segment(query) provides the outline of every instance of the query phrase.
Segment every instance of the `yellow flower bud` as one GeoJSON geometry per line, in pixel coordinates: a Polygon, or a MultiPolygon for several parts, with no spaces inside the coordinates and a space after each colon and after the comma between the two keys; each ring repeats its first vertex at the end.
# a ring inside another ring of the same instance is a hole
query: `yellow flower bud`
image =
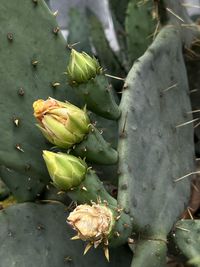
{"type": "Polygon", "coordinates": [[[43,157],[45,161],[49,174],[53,182],[53,183],[59,190],[66,191],[79,185],[85,177],[87,171],[87,167],[86,163],[82,160],[74,156],[68,154],[60,153],[56,153],[48,151],[43,151],[43,157]]]}
{"type": "Polygon", "coordinates": [[[68,148],[72,146],[77,143],[81,142],[85,136],[89,131],[89,127],[90,121],[85,109],[83,110],[73,105],[68,102],[64,102],[58,101],[52,98],[50,98],[45,101],[41,99],[38,100],[33,103],[34,115],[38,122],[38,126],[42,132],[49,142],[59,147],[64,148],[68,148]]]}

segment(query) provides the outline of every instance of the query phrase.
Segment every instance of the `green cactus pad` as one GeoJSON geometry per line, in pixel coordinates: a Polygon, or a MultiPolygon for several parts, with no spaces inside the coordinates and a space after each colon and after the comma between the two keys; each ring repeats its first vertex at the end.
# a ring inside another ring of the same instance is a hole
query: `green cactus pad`
{"type": "Polygon", "coordinates": [[[114,14],[117,20],[121,25],[122,26],[124,26],[125,19],[126,15],[126,11],[129,1],[130,0],[117,1],[119,0],[109,0],[109,3],[111,10],[114,14]]]}
{"type": "Polygon", "coordinates": [[[136,244],[136,249],[134,252],[134,256],[132,262],[131,267],[151,267],[149,266],[158,267],[166,267],[166,250],[167,250],[165,242],[157,240],[143,240],[137,243],[136,244]]]}
{"type": "Polygon", "coordinates": [[[3,181],[2,180],[0,177],[0,200],[3,200],[9,195],[10,191],[3,181]]]}
{"type": "Polygon", "coordinates": [[[88,203],[89,205],[91,201],[95,202],[97,203],[100,199],[102,202],[105,201],[108,203],[113,206],[117,206],[117,200],[112,197],[111,197],[105,189],[102,183],[97,176],[94,171],[89,170],[86,175],[85,178],[78,187],[74,188],[72,191],[68,191],[68,194],[71,199],[78,202],[79,204],[84,203],[88,203]]]}
{"type": "Polygon", "coordinates": [[[58,202],[58,201],[66,205],[70,205],[72,202],[72,201],[68,196],[66,193],[67,192],[62,192],[60,191],[51,184],[53,183],[49,183],[43,191],[40,197],[40,201],[45,203],[58,202]]]}
{"type": "Polygon", "coordinates": [[[9,267],[13,266],[18,267],[33,267],[37,266],[48,267],[53,267],[57,266],[62,267],[68,266],[79,267],[81,261],[81,267],[90,267],[94,266],[101,267],[107,267],[111,266],[120,267],[130,267],[131,254],[128,248],[121,247],[110,251],[110,263],[107,262],[101,249],[90,252],[83,257],[83,253],[85,244],[80,241],[71,241],[70,238],[75,234],[71,227],[67,225],[66,220],[68,213],[65,211],[66,207],[61,204],[47,204],[45,205],[29,203],[25,203],[12,206],[6,209],[0,211],[0,241],[2,245],[0,250],[1,266],[5,267],[9,267]]]}
{"type": "Polygon", "coordinates": [[[175,247],[175,250],[179,252],[179,257],[184,258],[189,264],[189,266],[193,266],[198,267],[200,266],[200,220],[182,220],[177,222],[175,226],[175,230],[172,235],[175,247]]]}
{"type": "Polygon", "coordinates": [[[177,179],[194,171],[194,164],[193,160],[194,156],[193,133],[192,117],[189,113],[191,109],[188,93],[188,84],[186,72],[182,54],[182,44],[179,30],[171,27],[166,27],[161,31],[152,45],[143,56],[134,65],[130,71],[126,81],[122,97],[121,105],[122,115],[119,122],[119,134],[120,136],[118,150],[119,156],[119,186],[118,201],[133,218],[133,222],[140,228],[140,232],[145,238],[166,240],[166,236],[184,209],[188,202],[190,194],[190,177],[180,180],[177,179]]]}
{"type": "Polygon", "coordinates": [[[1,47],[0,54],[1,58],[0,69],[1,77],[0,81],[1,95],[0,106],[1,118],[0,122],[1,136],[0,165],[3,165],[18,172],[16,180],[20,185],[20,177],[19,173],[25,174],[27,178],[32,177],[45,183],[48,181],[48,177],[41,153],[41,149],[47,149],[47,145],[37,129],[33,115],[32,104],[36,99],[41,98],[45,99],[51,96],[59,100],[67,100],[76,103],[74,94],[72,89],[66,85],[66,76],[62,73],[65,71],[69,53],[64,40],[60,33],[54,16],[42,0],[31,1],[23,0],[9,1],[1,0],[0,19],[1,23],[0,34],[0,39],[1,47]]]}
{"type": "Polygon", "coordinates": [[[89,113],[89,117],[92,124],[101,132],[104,139],[112,145],[112,147],[117,148],[118,138],[118,131],[117,133],[118,127],[118,122],[116,121],[106,119],[93,113],[89,113]]]}
{"type": "Polygon", "coordinates": [[[44,187],[44,183],[36,176],[29,176],[28,173],[24,172],[19,172],[9,169],[4,166],[0,166],[0,172],[2,176],[2,179],[6,184],[18,202],[31,201],[32,201],[40,196],[40,194],[44,187]]]}
{"type": "MultiPolygon", "coordinates": [[[[111,120],[106,119],[97,115],[91,112],[90,117],[91,123],[95,125],[95,127],[99,130],[103,137],[107,142],[111,144],[111,147],[115,149],[117,148],[118,136],[118,125],[117,121],[111,120]]],[[[92,164],[93,168],[97,171],[99,177],[105,181],[108,181],[116,185],[118,181],[117,170],[118,167],[117,164],[113,165],[104,165],[92,164]]]]}
{"type": "Polygon", "coordinates": [[[143,54],[151,43],[153,39],[153,35],[156,27],[156,23],[152,16],[153,6],[153,1],[147,1],[147,3],[140,3],[136,0],[131,0],[128,5],[126,18],[125,25],[127,37],[127,46],[129,57],[129,59],[130,67],[136,59],[143,55],[143,54]]]}
{"type": "MultiPolygon", "coordinates": [[[[91,40],[94,46],[101,64],[106,70],[107,73],[117,76],[120,76],[121,78],[125,77],[125,72],[123,67],[116,54],[112,50],[108,41],[106,38],[103,27],[101,23],[98,19],[92,12],[88,12],[88,19],[90,27],[91,40]]],[[[115,85],[119,84],[119,80],[112,80],[113,83],[114,81],[114,85],[115,85]]]]}
{"type": "Polygon", "coordinates": [[[92,79],[86,83],[82,84],[77,87],[74,87],[74,90],[76,90],[77,94],[83,102],[84,103],[86,104],[88,109],[97,114],[103,117],[108,119],[115,120],[119,119],[121,113],[117,104],[116,103],[113,91],[112,92],[112,87],[109,83],[107,77],[106,79],[105,75],[101,74],[102,75],[98,75],[93,79],[92,79]]]}
{"type": "Polygon", "coordinates": [[[69,23],[68,28],[69,34],[67,40],[69,44],[69,46],[75,44],[77,45],[73,46],[78,49],[81,53],[83,51],[89,54],[92,54],[90,41],[89,38],[89,27],[85,12],[83,10],[79,10],[76,8],[71,8],[68,14],[69,16],[69,23]]]}
{"type": "Polygon", "coordinates": [[[84,140],[79,144],[73,147],[75,148],[70,151],[75,155],[84,158],[88,161],[93,163],[109,165],[116,164],[118,160],[118,154],[116,150],[112,148],[110,144],[106,142],[101,134],[93,125],[91,130],[84,140]]]}

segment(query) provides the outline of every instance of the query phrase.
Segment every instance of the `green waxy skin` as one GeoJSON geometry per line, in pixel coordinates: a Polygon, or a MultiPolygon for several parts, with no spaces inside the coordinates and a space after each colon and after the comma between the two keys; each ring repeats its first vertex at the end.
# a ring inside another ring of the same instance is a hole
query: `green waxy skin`
{"type": "Polygon", "coordinates": [[[167,267],[166,262],[166,253],[167,251],[165,242],[157,240],[144,240],[137,243],[136,249],[134,252],[134,256],[132,262],[131,267],[147,267],[151,266],[156,267],[167,267]]]}
{"type": "Polygon", "coordinates": [[[79,203],[86,203],[90,204],[91,200],[92,201],[97,203],[100,199],[102,203],[105,201],[110,205],[113,206],[117,206],[117,200],[112,197],[111,197],[105,189],[102,183],[97,176],[94,171],[90,170],[86,173],[84,180],[80,183],[81,184],[77,187],[73,187],[71,191],[68,191],[68,194],[71,199],[78,202],[79,203]]]}
{"type": "Polygon", "coordinates": [[[159,1],[155,1],[156,7],[158,11],[159,15],[160,22],[162,25],[166,25],[166,24],[176,28],[177,29],[179,29],[184,46],[189,47],[190,47],[195,38],[199,38],[196,36],[199,36],[199,32],[198,25],[195,25],[195,24],[192,20],[188,14],[188,12],[185,6],[183,5],[181,0],[175,0],[177,1],[171,0],[163,0],[159,1]],[[192,25],[192,27],[184,27],[187,25],[192,25]]]}
{"type": "Polygon", "coordinates": [[[1,211],[0,212],[0,241],[2,245],[0,250],[1,264],[4,267],[9,267],[13,266],[18,267],[36,267],[34,266],[51,267],[80,266],[80,261],[82,267],[87,267],[91,266],[104,267],[114,266],[121,267],[129,267],[131,260],[131,252],[122,246],[116,249],[110,251],[110,263],[107,262],[101,249],[96,249],[84,256],[83,255],[85,244],[81,241],[73,241],[69,239],[75,234],[69,225],[65,222],[69,212],[66,212],[66,206],[59,204],[43,204],[25,203],[15,205],[1,211]]]}
{"type": "MultiPolygon", "coordinates": [[[[176,256],[177,256],[177,254],[180,259],[188,262],[190,267],[191,266],[198,267],[200,266],[200,221],[198,220],[181,220],[176,223],[174,230],[171,236],[171,237],[173,241],[173,245],[171,248],[171,253],[177,252],[176,256]]],[[[171,246],[172,242],[170,242],[171,246]]]]}
{"type": "Polygon", "coordinates": [[[121,113],[117,104],[116,104],[114,96],[112,92],[112,88],[104,74],[100,74],[86,83],[82,84],[77,87],[74,87],[74,90],[76,90],[77,94],[87,106],[87,110],[88,109],[97,114],[103,117],[108,119],[115,120],[119,119],[121,113]]]}
{"type": "Polygon", "coordinates": [[[69,22],[68,26],[69,34],[67,39],[69,46],[69,47],[74,44],[76,44],[75,48],[76,47],[81,53],[83,51],[89,54],[92,54],[90,42],[89,37],[89,27],[85,12],[74,8],[71,8],[68,14],[69,16],[69,22]]]}
{"type": "Polygon", "coordinates": [[[124,27],[125,17],[126,19],[126,12],[129,1],[130,0],[117,1],[119,0],[109,0],[109,4],[111,9],[111,12],[112,10],[117,20],[121,25],[122,26],[124,27]]]}
{"type": "Polygon", "coordinates": [[[116,150],[112,148],[110,144],[106,142],[100,132],[93,126],[91,126],[91,129],[89,133],[83,141],[79,144],[74,146],[74,149],[71,150],[71,153],[82,158],[86,158],[87,161],[94,163],[108,165],[116,164],[118,160],[118,154],[116,150]]]}
{"type": "MultiPolygon", "coordinates": [[[[119,122],[119,136],[120,136],[118,148],[119,158],[119,184],[118,201],[120,206],[124,207],[125,211],[133,217],[133,221],[139,228],[140,235],[147,239],[153,240],[161,239],[164,243],[168,233],[184,209],[188,202],[190,194],[190,183],[188,178],[175,182],[175,180],[185,175],[194,171],[193,125],[191,123],[181,126],[186,122],[191,121],[192,117],[189,113],[191,110],[188,94],[188,83],[182,53],[182,43],[179,31],[171,27],[165,27],[158,35],[152,46],[146,52],[134,65],[130,71],[125,84],[120,107],[122,111],[122,115],[119,122]]],[[[156,256],[148,267],[156,266],[157,259],[156,256]]],[[[143,257],[143,253],[139,253],[137,257],[143,257]]]]}
{"type": "MultiPolygon", "coordinates": [[[[115,149],[117,148],[118,136],[118,125],[117,121],[109,120],[99,116],[93,113],[90,114],[90,119],[91,121],[100,132],[105,140],[115,149]]],[[[92,164],[93,167],[97,172],[101,180],[108,181],[116,185],[117,185],[118,181],[117,168],[118,168],[117,164],[113,165],[104,165],[92,164]]]]}
{"type": "Polygon", "coordinates": [[[3,181],[2,180],[0,177],[0,201],[5,199],[9,195],[10,191],[3,181]]]}
{"type": "MultiPolygon", "coordinates": [[[[114,75],[122,78],[125,77],[125,72],[120,60],[119,60],[117,56],[113,51],[110,46],[108,40],[107,40],[101,23],[98,19],[92,12],[88,12],[88,19],[90,27],[90,31],[92,43],[94,46],[101,64],[104,69],[105,67],[106,73],[114,75]]],[[[119,84],[119,80],[112,79],[112,84],[113,82],[114,87],[121,85],[121,80],[119,84]]]]}
{"type": "Polygon", "coordinates": [[[69,206],[72,202],[72,201],[65,192],[58,191],[58,189],[54,186],[53,186],[51,182],[50,182],[43,191],[40,197],[40,200],[47,203],[55,202],[59,202],[65,204],[63,205],[69,206]]]}
{"type": "MultiPolygon", "coordinates": [[[[66,76],[62,73],[65,71],[69,53],[64,40],[58,30],[55,18],[46,5],[43,0],[33,1],[21,0],[11,1],[1,0],[0,21],[1,21],[0,36],[1,47],[0,54],[1,59],[0,68],[1,77],[0,84],[1,91],[0,112],[2,115],[0,123],[1,135],[0,164],[17,172],[17,184],[23,187],[20,183],[20,173],[27,179],[26,184],[29,178],[34,179],[43,183],[47,183],[49,179],[42,158],[41,151],[49,147],[35,125],[35,121],[32,112],[32,103],[39,97],[45,99],[50,96],[60,100],[65,99],[77,105],[76,96],[71,88],[66,85],[66,76]],[[8,21],[8,9],[9,11],[9,24],[8,21]]],[[[10,178],[8,183],[12,183],[10,178]]],[[[27,199],[30,200],[30,194],[27,199]]],[[[33,199],[34,193],[31,197],[33,199]]]]}
{"type": "Polygon", "coordinates": [[[130,66],[132,66],[133,62],[138,58],[143,55],[143,54],[151,43],[153,39],[153,34],[155,30],[156,26],[156,22],[153,18],[152,16],[153,8],[153,1],[148,1],[147,3],[143,4],[139,4],[137,0],[131,0],[128,5],[127,9],[127,13],[125,22],[125,26],[127,37],[127,46],[129,57],[129,62],[130,66]]]}
{"type": "Polygon", "coordinates": [[[19,172],[9,169],[4,166],[0,166],[0,172],[2,176],[2,179],[10,190],[15,198],[16,198],[18,202],[34,201],[35,199],[40,197],[40,193],[43,191],[44,185],[45,185],[43,181],[39,179],[38,178],[37,176],[33,176],[29,177],[28,172],[24,171],[23,173],[19,172]]]}

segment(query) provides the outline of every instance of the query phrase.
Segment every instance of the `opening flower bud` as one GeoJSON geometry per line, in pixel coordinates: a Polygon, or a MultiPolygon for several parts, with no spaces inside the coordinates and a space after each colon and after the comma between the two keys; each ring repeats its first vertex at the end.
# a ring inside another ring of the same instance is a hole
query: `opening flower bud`
{"type": "Polygon", "coordinates": [[[89,131],[89,127],[90,121],[85,109],[83,110],[73,105],[68,102],[61,102],[56,100],[52,98],[45,100],[39,99],[33,103],[34,115],[38,122],[38,126],[42,132],[49,142],[61,148],[68,148],[72,146],[77,143],[81,142],[85,136],[89,131]]]}
{"type": "Polygon", "coordinates": [[[59,190],[66,191],[79,185],[85,177],[87,170],[87,164],[82,160],[81,159],[71,155],[62,153],[56,153],[48,151],[43,151],[43,157],[45,161],[49,174],[53,182],[53,183],[59,190]]]}
{"type": "Polygon", "coordinates": [[[102,70],[100,65],[95,57],[91,57],[86,53],[84,52],[80,53],[73,49],[72,48],[69,63],[67,68],[67,72],[68,78],[70,83],[75,85],[87,82],[91,79],[96,77],[96,75],[100,74],[102,70]]]}
{"type": "Polygon", "coordinates": [[[108,244],[108,239],[114,225],[114,217],[112,211],[106,206],[101,205],[97,204],[89,205],[85,204],[77,206],[73,212],[71,212],[67,219],[68,223],[73,227],[73,229],[77,231],[77,235],[74,239],[81,239],[84,241],[88,241],[90,242],[86,247],[84,254],[85,254],[93,244],[95,248],[101,243],[103,244],[105,255],[109,261],[108,244]]]}

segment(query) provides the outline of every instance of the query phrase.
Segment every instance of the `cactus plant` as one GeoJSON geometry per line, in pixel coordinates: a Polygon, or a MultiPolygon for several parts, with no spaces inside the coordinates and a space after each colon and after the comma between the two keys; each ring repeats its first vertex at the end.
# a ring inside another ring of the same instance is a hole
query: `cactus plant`
{"type": "Polygon", "coordinates": [[[89,38],[89,26],[87,22],[87,19],[83,11],[79,10],[75,8],[71,8],[68,14],[69,16],[69,24],[68,26],[69,34],[67,39],[69,46],[73,46],[76,44],[77,49],[80,51],[85,51],[85,52],[90,54],[92,53],[91,46],[89,38]]]}
{"type": "Polygon", "coordinates": [[[95,113],[108,119],[113,119],[115,120],[119,118],[120,112],[113,93],[112,88],[109,84],[108,80],[104,74],[102,69],[95,57],[91,57],[84,52],[80,53],[72,49],[70,58],[66,73],[68,77],[68,80],[71,85],[72,86],[77,89],[77,93],[81,99],[85,102],[89,110],[93,111],[95,113]],[[99,103],[104,103],[104,106],[103,106],[99,103]]]}
{"type": "Polygon", "coordinates": [[[76,42],[83,40],[83,45],[89,54],[83,51],[77,52],[64,41],[55,20],[55,15],[48,8],[43,0],[18,0],[14,2],[2,0],[0,14],[1,24],[0,28],[1,54],[0,70],[2,78],[0,82],[1,94],[0,109],[2,116],[0,123],[2,134],[0,157],[0,175],[18,202],[33,201],[37,199],[37,203],[12,204],[16,202],[12,195],[7,200],[7,204],[1,206],[0,217],[0,240],[3,244],[0,254],[3,267],[11,266],[24,267],[31,260],[31,265],[51,266],[68,264],[82,266],[119,266],[145,267],[166,266],[166,256],[170,245],[176,244],[186,260],[190,259],[190,264],[198,266],[197,249],[192,241],[187,252],[185,248],[186,233],[179,232],[188,223],[193,236],[197,232],[198,222],[176,222],[188,204],[190,193],[190,177],[195,173],[192,116],[186,70],[182,49],[183,45],[188,47],[199,34],[194,24],[192,30],[181,23],[191,23],[180,1],[154,1],[155,10],[152,9],[153,1],[124,1],[119,13],[114,14],[114,25],[124,30],[123,47],[115,54],[108,44],[99,21],[89,12],[72,11],[69,32],[70,39],[76,42]],[[114,89],[118,89],[119,83],[108,80],[98,61],[91,53],[90,39],[96,50],[96,55],[103,67],[122,77],[127,75],[118,106],[119,98],[111,88],[110,83],[114,84],[114,89]],[[107,259],[111,253],[109,265],[104,258],[101,250],[91,252],[83,258],[80,254],[87,251],[92,245],[102,247],[107,259]],[[40,108],[41,101],[34,101],[49,98],[60,105],[40,108]],[[73,236],[69,226],[65,222],[68,217],[68,222],[77,233],[73,239],[80,238],[88,243],[68,240],[73,236]],[[45,137],[40,135],[34,121],[32,106],[34,102],[35,115],[45,137]],[[156,15],[158,21],[157,28],[151,17],[148,6],[156,15]],[[82,16],[84,22],[79,29],[80,35],[75,30],[82,16]],[[146,37],[154,30],[154,38],[148,43],[146,37]],[[108,187],[100,180],[99,176],[110,182],[108,187]],[[42,156],[42,150],[49,173],[47,172],[42,156]],[[52,182],[56,189],[51,195],[52,182]],[[115,192],[106,190],[114,186],[115,192]],[[137,26],[136,16],[141,25],[137,26]],[[98,128],[103,128],[104,133],[100,132],[98,128]],[[114,164],[111,168],[104,165],[114,164]],[[170,238],[170,232],[176,236],[170,238]],[[122,25],[117,24],[116,17],[122,25]],[[135,42],[140,44],[136,49],[135,42]],[[9,13],[10,21],[6,21],[9,13]]]}
{"type": "Polygon", "coordinates": [[[154,35],[155,30],[156,32],[156,23],[157,23],[155,18],[153,18],[153,1],[149,1],[145,4],[137,1],[138,0],[131,0],[128,5],[127,12],[127,14],[125,22],[125,26],[127,37],[127,47],[129,55],[129,61],[130,67],[134,61],[141,56],[142,56],[148,47],[152,42],[154,35]]]}
{"type": "Polygon", "coordinates": [[[39,194],[43,191],[44,185],[43,181],[36,176],[27,176],[27,174],[10,169],[4,166],[0,166],[0,170],[2,177],[2,179],[15,197],[18,201],[19,202],[29,201],[33,201],[41,195],[39,194]]]}
{"type": "Polygon", "coordinates": [[[116,18],[121,25],[122,25],[123,27],[125,22],[124,22],[126,15],[127,6],[129,2],[129,0],[120,1],[120,2],[116,0],[109,0],[109,2],[110,6],[114,13],[116,18]]]}
{"type": "Polygon", "coordinates": [[[95,163],[108,165],[112,164],[116,164],[118,160],[118,154],[116,150],[111,147],[111,145],[104,140],[101,134],[95,127],[91,127],[91,132],[87,135],[85,140],[83,140],[80,144],[76,145],[72,149],[72,153],[83,158],[85,157],[88,161],[95,163]]]}
{"type": "Polygon", "coordinates": [[[109,73],[116,76],[123,76],[125,75],[125,71],[123,70],[123,66],[117,56],[112,50],[108,41],[105,35],[104,30],[100,22],[97,18],[93,13],[88,11],[88,19],[90,27],[90,31],[92,40],[92,42],[95,48],[100,61],[102,65],[106,70],[109,73]]]}
{"type": "Polygon", "coordinates": [[[0,200],[4,200],[9,194],[9,189],[8,188],[2,180],[0,178],[0,200]]]}
{"type": "Polygon", "coordinates": [[[200,221],[198,220],[181,220],[176,223],[174,231],[173,230],[171,239],[172,238],[174,242],[171,251],[173,254],[176,252],[181,260],[185,260],[188,261],[189,266],[194,266],[199,267],[200,265],[200,234],[199,236],[200,228],[200,221]]]}

